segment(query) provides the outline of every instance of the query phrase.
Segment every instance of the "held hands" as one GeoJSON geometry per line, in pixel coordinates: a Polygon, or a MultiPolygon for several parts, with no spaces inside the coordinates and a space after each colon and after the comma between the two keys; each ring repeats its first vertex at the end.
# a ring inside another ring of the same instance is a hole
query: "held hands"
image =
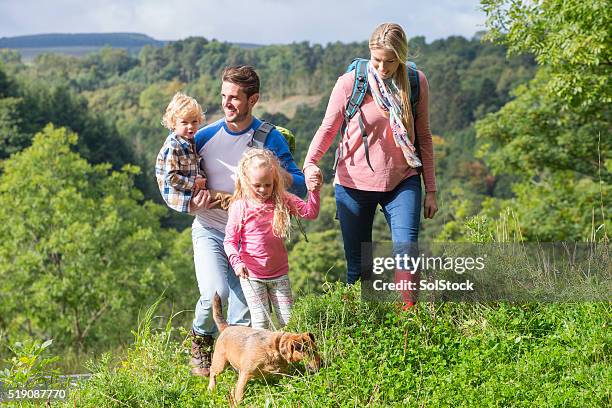
{"type": "Polygon", "coordinates": [[[194,212],[198,210],[203,208],[210,209],[220,204],[220,200],[214,200],[210,193],[210,191],[205,189],[200,190],[191,198],[189,208],[189,212],[194,212]]]}
{"type": "Polygon", "coordinates": [[[323,181],[322,176],[321,170],[315,165],[310,165],[304,169],[305,180],[308,191],[316,191],[320,190],[323,181]]]}
{"type": "Polygon", "coordinates": [[[200,190],[206,189],[206,178],[199,175],[195,177],[195,190],[196,192],[200,190]]]}
{"type": "Polygon", "coordinates": [[[431,219],[435,215],[438,210],[438,208],[436,202],[436,193],[434,192],[427,192],[424,201],[424,217],[427,219],[431,219]]]}
{"type": "Polygon", "coordinates": [[[235,272],[236,275],[240,278],[248,279],[248,275],[249,276],[247,268],[244,266],[238,266],[235,272]]]}

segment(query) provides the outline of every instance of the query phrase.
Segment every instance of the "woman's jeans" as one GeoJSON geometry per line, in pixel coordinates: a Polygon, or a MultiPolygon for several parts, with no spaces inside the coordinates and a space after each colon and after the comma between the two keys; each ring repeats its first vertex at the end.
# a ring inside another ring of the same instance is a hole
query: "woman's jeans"
{"type": "MultiPolygon", "coordinates": [[[[344,245],[345,256],[347,263],[347,283],[353,284],[361,277],[362,265],[362,243],[371,243],[373,222],[376,209],[380,203],[390,229],[395,253],[402,252],[401,248],[406,248],[407,244],[411,248],[410,252],[415,251],[418,240],[421,206],[421,182],[419,174],[403,180],[394,190],[387,192],[376,192],[359,190],[336,185],[335,190],[337,209],[337,216],[340,222],[344,245]]],[[[372,265],[363,265],[364,270],[372,271],[372,265]]]]}
{"type": "Polygon", "coordinates": [[[195,308],[195,317],[193,321],[193,330],[200,335],[214,335],[217,329],[213,319],[212,302],[215,292],[221,296],[224,309],[227,308],[228,324],[250,326],[250,314],[239,280],[230,265],[223,246],[224,234],[218,230],[194,225],[192,229],[192,235],[195,267],[200,296],[195,308]]]}

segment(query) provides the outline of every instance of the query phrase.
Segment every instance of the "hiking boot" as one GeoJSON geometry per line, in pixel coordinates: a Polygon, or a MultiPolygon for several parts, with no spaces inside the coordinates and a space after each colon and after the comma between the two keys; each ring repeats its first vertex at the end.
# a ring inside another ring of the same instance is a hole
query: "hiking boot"
{"type": "Polygon", "coordinates": [[[420,274],[417,270],[415,274],[409,270],[405,270],[395,269],[395,283],[411,284],[415,289],[405,289],[399,290],[400,294],[402,300],[397,304],[398,309],[405,312],[409,310],[414,307],[416,302],[417,302],[418,292],[416,289],[416,285],[419,279],[420,274]]]}
{"type": "Polygon", "coordinates": [[[411,301],[399,301],[401,302],[396,302],[396,304],[395,305],[398,310],[398,311],[405,312],[411,309],[415,306],[415,303],[411,301]]]}
{"type": "Polygon", "coordinates": [[[192,367],[191,373],[194,375],[208,377],[210,372],[211,359],[214,341],[213,336],[204,335],[204,336],[196,334],[192,328],[191,333],[192,338],[190,367],[192,367]]]}

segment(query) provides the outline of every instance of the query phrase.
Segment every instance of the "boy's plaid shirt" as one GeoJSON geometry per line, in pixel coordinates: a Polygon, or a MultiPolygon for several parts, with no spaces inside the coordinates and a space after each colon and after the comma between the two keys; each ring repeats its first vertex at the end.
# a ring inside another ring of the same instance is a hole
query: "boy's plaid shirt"
{"type": "Polygon", "coordinates": [[[169,207],[177,211],[187,213],[189,210],[189,203],[192,195],[196,177],[200,172],[200,162],[201,158],[195,153],[195,143],[193,139],[189,140],[172,133],[168,136],[157,157],[155,169],[158,186],[164,200],[169,207]]]}

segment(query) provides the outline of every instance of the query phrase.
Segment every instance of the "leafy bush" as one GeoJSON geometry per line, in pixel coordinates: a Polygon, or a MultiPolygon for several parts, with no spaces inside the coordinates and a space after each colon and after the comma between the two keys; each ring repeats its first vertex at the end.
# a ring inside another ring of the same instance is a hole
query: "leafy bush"
{"type": "Polygon", "coordinates": [[[5,389],[30,388],[53,379],[53,377],[59,374],[57,370],[52,368],[53,363],[60,359],[56,356],[49,356],[48,349],[54,341],[50,340],[43,342],[36,340],[27,340],[23,342],[17,342],[7,346],[13,355],[5,360],[9,367],[0,370],[0,383],[5,389]]]}

